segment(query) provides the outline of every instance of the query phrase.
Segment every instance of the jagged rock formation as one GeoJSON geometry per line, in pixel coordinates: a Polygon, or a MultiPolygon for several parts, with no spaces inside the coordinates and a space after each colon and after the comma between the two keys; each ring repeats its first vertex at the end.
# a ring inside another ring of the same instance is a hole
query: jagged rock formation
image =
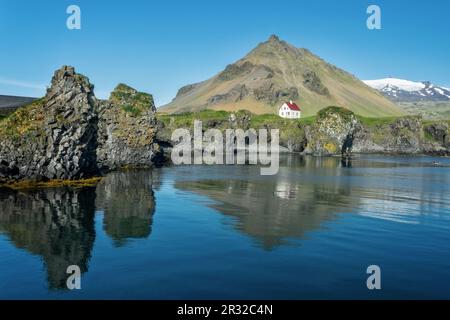
{"type": "Polygon", "coordinates": [[[138,92],[134,89],[120,83],[112,93],[109,101],[104,101],[100,104],[99,113],[97,161],[100,169],[113,170],[124,166],[145,167],[152,163],[159,163],[164,160],[162,158],[162,153],[158,144],[155,139],[157,123],[155,115],[156,109],[151,95],[138,92]]]}
{"type": "Polygon", "coordinates": [[[55,72],[52,81],[45,98],[13,114],[0,129],[2,140],[0,144],[0,173],[12,178],[51,179],[79,179],[98,174],[96,163],[96,139],[97,125],[96,100],[93,94],[93,88],[86,77],[76,74],[73,68],[66,66],[55,72]]]}
{"type": "Polygon", "coordinates": [[[155,138],[154,128],[156,125],[154,104],[151,95],[141,93],[124,85],[119,85],[113,93],[109,101],[101,101],[96,99],[88,78],[75,72],[73,67],[65,66],[55,72],[50,86],[45,97],[25,107],[21,108],[0,123],[0,180],[37,179],[79,179],[98,175],[102,172],[125,166],[150,166],[159,161],[161,152],[155,138]]]}

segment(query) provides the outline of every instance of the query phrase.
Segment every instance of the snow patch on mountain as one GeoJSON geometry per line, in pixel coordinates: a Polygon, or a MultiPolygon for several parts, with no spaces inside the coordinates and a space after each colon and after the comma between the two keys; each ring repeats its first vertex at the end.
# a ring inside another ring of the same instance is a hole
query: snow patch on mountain
{"type": "Polygon", "coordinates": [[[428,101],[450,101],[450,90],[446,88],[438,86],[429,82],[418,82],[394,78],[384,78],[386,79],[370,80],[363,81],[365,84],[379,91],[392,100],[396,102],[405,102],[428,101]]]}
{"type": "Polygon", "coordinates": [[[425,88],[425,84],[421,82],[415,82],[407,80],[394,78],[384,78],[386,79],[370,80],[362,81],[372,88],[379,90],[382,90],[387,87],[390,88],[396,88],[402,90],[411,92],[412,91],[417,91],[421,90],[425,88]]]}

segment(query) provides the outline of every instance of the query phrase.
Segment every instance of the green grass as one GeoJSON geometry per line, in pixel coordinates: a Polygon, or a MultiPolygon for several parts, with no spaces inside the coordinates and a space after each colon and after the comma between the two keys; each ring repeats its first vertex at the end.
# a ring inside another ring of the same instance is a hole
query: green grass
{"type": "Polygon", "coordinates": [[[159,114],[157,118],[165,124],[178,127],[191,126],[194,120],[206,121],[210,120],[223,121],[228,121],[229,116],[233,113],[238,117],[244,114],[248,114],[250,117],[250,127],[255,128],[260,128],[264,126],[277,127],[282,127],[294,125],[312,125],[316,120],[317,116],[311,116],[298,119],[284,119],[275,114],[266,114],[256,115],[244,110],[240,110],[236,112],[219,111],[211,110],[205,110],[198,112],[188,112],[176,114],[159,114]]]}
{"type": "Polygon", "coordinates": [[[126,105],[121,106],[122,110],[126,112],[131,114],[136,117],[140,115],[142,111],[141,109],[135,107],[135,106],[128,104],[124,104],[126,105]]]}
{"type": "Polygon", "coordinates": [[[19,139],[22,138],[29,132],[37,130],[42,130],[42,124],[44,116],[44,109],[43,111],[44,99],[42,98],[37,100],[36,100],[30,104],[19,108],[11,114],[5,117],[1,120],[0,131],[0,136],[11,137],[19,139]]]}
{"type": "Polygon", "coordinates": [[[119,84],[114,90],[111,94],[110,100],[116,105],[120,107],[124,111],[136,117],[141,115],[145,111],[153,107],[154,104],[152,95],[143,92],[139,92],[136,90],[124,84],[119,84]]]}
{"type": "Polygon", "coordinates": [[[319,119],[324,118],[329,114],[332,113],[336,114],[340,114],[342,117],[343,118],[349,121],[354,114],[353,112],[345,108],[334,106],[330,106],[320,110],[317,114],[317,118],[319,119]]]}
{"type": "Polygon", "coordinates": [[[316,116],[308,116],[310,117],[301,118],[297,121],[301,124],[305,125],[309,125],[313,124],[316,120],[316,116]]]}
{"type": "Polygon", "coordinates": [[[204,110],[199,112],[187,112],[178,114],[174,114],[170,115],[162,114],[158,115],[158,119],[162,121],[164,124],[169,125],[169,124],[176,127],[191,126],[195,120],[205,121],[212,120],[222,121],[227,120],[231,113],[224,111],[204,110]]]}
{"type": "Polygon", "coordinates": [[[280,118],[278,115],[272,114],[264,114],[262,115],[252,115],[250,122],[251,127],[255,127],[255,128],[263,126],[267,124],[276,124],[281,122],[285,119],[280,118]]]}
{"type": "Polygon", "coordinates": [[[387,125],[394,123],[396,120],[400,118],[401,117],[383,117],[379,118],[367,117],[358,116],[358,118],[362,124],[366,126],[371,128],[376,127],[387,125]]]}
{"type": "Polygon", "coordinates": [[[423,130],[424,138],[429,141],[435,141],[435,140],[431,134],[432,133],[427,132],[429,131],[423,130]]]}

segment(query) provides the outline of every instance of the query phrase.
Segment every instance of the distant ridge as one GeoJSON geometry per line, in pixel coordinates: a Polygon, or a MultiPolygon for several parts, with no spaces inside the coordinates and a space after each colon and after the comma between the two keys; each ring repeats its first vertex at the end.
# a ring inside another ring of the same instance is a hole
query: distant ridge
{"type": "Polygon", "coordinates": [[[172,102],[160,108],[159,112],[176,113],[208,109],[234,111],[241,109],[245,109],[257,114],[276,113],[280,105],[286,101],[293,100],[301,106],[303,111],[303,116],[313,115],[325,107],[332,105],[344,107],[360,115],[374,117],[403,115],[403,111],[391,101],[349,73],[326,62],[306,49],[295,47],[273,35],[266,41],[261,43],[243,58],[230,65],[210,79],[182,87],[172,102]]]}
{"type": "Polygon", "coordinates": [[[19,107],[26,105],[36,100],[36,98],[28,97],[11,96],[7,95],[0,95],[0,109],[4,109],[2,110],[5,111],[5,109],[12,110],[12,111],[18,108],[19,107]]]}

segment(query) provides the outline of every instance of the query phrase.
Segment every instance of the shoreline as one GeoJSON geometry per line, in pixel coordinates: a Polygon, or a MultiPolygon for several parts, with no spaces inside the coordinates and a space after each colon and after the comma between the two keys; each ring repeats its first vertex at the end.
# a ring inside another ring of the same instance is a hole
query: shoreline
{"type": "MultiPolygon", "coordinates": [[[[53,179],[46,181],[40,181],[29,179],[5,181],[0,181],[0,193],[1,189],[18,190],[37,190],[42,189],[68,187],[73,188],[96,187],[106,175],[83,179],[71,180],[57,179],[53,179]]],[[[282,154],[295,155],[303,157],[324,158],[333,158],[350,159],[359,158],[359,156],[372,156],[395,157],[401,156],[406,157],[450,158],[450,155],[438,155],[422,153],[382,153],[378,152],[370,153],[353,153],[347,156],[341,155],[321,155],[307,154],[299,152],[285,151],[279,153],[282,154]]],[[[105,173],[135,170],[153,170],[155,167],[132,168],[124,167],[114,170],[105,173]]],[[[169,160],[161,167],[170,167],[174,166],[169,160]]],[[[203,166],[208,164],[199,164],[203,166]]]]}
{"type": "Polygon", "coordinates": [[[83,179],[72,180],[54,179],[46,181],[39,181],[27,179],[12,181],[0,182],[0,190],[4,188],[12,190],[27,190],[53,188],[69,187],[74,188],[95,187],[104,177],[100,177],[95,177],[83,179]]]}

